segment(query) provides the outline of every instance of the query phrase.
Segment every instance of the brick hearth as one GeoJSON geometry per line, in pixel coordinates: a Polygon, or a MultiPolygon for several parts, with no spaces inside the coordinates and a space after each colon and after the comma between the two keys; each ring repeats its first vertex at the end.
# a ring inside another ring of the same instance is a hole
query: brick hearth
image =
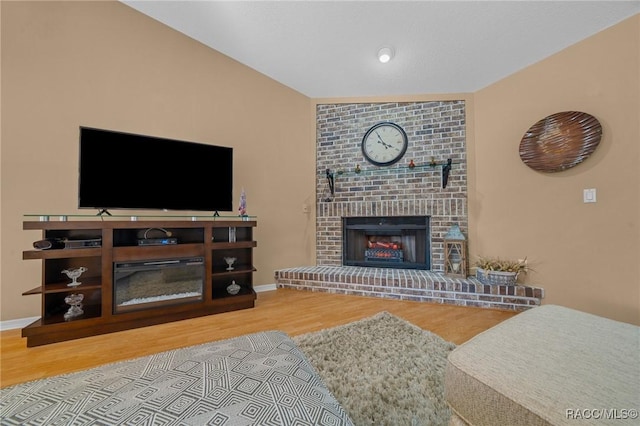
{"type": "Polygon", "coordinates": [[[429,302],[437,303],[521,311],[539,305],[544,295],[544,289],[517,285],[513,286],[483,284],[474,278],[463,279],[446,277],[441,273],[419,270],[412,270],[343,266],[313,266],[284,269],[275,272],[275,280],[278,287],[314,291],[429,302]]]}

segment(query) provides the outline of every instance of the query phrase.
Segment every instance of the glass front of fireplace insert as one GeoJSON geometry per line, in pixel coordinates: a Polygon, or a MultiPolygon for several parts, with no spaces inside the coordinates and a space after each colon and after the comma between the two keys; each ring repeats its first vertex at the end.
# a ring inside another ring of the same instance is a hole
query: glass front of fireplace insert
{"type": "Polygon", "coordinates": [[[203,257],[194,258],[169,259],[139,262],[123,262],[114,264],[114,301],[113,305],[114,313],[121,313],[167,305],[174,305],[202,300],[205,269],[203,257]]]}

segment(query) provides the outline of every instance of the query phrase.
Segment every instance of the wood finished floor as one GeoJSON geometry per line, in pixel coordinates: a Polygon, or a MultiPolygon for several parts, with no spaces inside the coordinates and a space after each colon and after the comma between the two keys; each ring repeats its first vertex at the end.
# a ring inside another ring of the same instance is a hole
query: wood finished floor
{"type": "Polygon", "coordinates": [[[22,338],[19,329],[0,332],[0,387],[65,373],[82,370],[104,364],[133,358],[182,347],[189,346],[265,330],[280,330],[294,336],[344,324],[373,315],[382,311],[387,311],[425,329],[429,330],[454,343],[461,344],[477,334],[515,315],[515,312],[396,300],[310,292],[286,289],[259,293],[255,308],[119,332],[30,348],[26,348],[26,339],[22,338]]]}

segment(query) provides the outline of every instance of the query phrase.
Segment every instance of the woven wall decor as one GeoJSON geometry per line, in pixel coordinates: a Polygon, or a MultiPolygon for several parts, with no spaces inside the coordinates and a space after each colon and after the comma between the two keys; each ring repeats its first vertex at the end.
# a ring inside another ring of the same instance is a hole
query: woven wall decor
{"type": "Polygon", "coordinates": [[[602,134],[602,127],[596,118],[587,113],[574,111],[566,111],[550,115],[531,126],[524,135],[520,143],[519,149],[520,157],[525,164],[535,170],[543,172],[557,172],[571,168],[582,162],[594,152],[600,142],[602,134]]]}

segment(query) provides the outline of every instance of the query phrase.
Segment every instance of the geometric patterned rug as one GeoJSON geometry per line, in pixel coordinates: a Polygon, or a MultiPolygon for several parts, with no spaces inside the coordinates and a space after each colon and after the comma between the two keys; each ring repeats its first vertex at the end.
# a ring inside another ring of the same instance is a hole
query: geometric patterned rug
{"type": "Polygon", "coordinates": [[[189,425],[195,426],[210,425],[353,425],[352,421],[324,384],[307,359],[287,335],[277,330],[252,334],[215,342],[169,351],[72,373],[16,385],[0,390],[0,424],[5,425],[189,425]]]}

